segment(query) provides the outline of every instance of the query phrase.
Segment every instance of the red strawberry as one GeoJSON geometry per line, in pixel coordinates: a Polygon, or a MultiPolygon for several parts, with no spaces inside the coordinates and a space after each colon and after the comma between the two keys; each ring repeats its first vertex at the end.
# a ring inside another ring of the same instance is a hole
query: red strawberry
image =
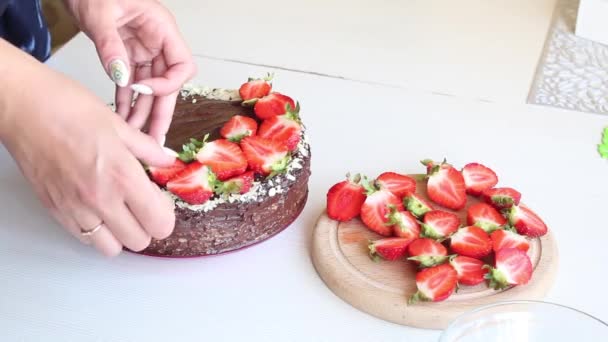
{"type": "Polygon", "coordinates": [[[515,248],[527,252],[530,246],[529,241],[525,237],[514,232],[509,230],[500,229],[495,231],[490,235],[492,242],[493,246],[493,250],[496,252],[501,249],[508,248],[515,248]]]}
{"type": "Polygon", "coordinates": [[[399,237],[405,238],[414,239],[418,238],[420,234],[420,226],[418,222],[414,216],[410,212],[404,211],[398,211],[394,208],[391,208],[391,211],[389,215],[389,220],[388,224],[393,226],[394,234],[399,237]]]}
{"type": "Polygon", "coordinates": [[[256,136],[252,137],[246,137],[241,141],[241,145],[251,170],[255,171],[267,176],[273,173],[278,173],[282,172],[287,168],[290,158],[287,148],[283,144],[256,136]]]}
{"type": "Polygon", "coordinates": [[[499,229],[507,223],[506,219],[495,208],[488,204],[484,203],[477,203],[469,207],[467,211],[467,224],[477,226],[489,233],[497,229],[499,229]]]}
{"type": "Polygon", "coordinates": [[[263,119],[268,119],[274,116],[282,115],[296,108],[296,105],[293,100],[289,97],[285,95],[278,93],[271,93],[257,101],[254,107],[254,111],[258,118],[263,119]]]}
{"type": "Polygon", "coordinates": [[[489,286],[497,290],[506,288],[512,285],[524,285],[528,283],[532,275],[533,269],[531,261],[527,253],[515,248],[505,248],[496,252],[495,259],[495,268],[489,267],[489,272],[485,278],[490,280],[489,286]]]}
{"type": "MultiPolygon", "coordinates": [[[[453,167],[445,162],[442,163],[436,166],[433,162],[431,169],[428,173],[428,177],[427,190],[429,198],[434,202],[444,207],[455,210],[459,210],[464,208],[467,200],[465,182],[461,173],[453,167]]],[[[431,165],[432,162],[426,160],[421,162],[425,165],[431,165]]]]}
{"type": "Polygon", "coordinates": [[[482,258],[490,254],[492,250],[492,242],[488,234],[482,229],[476,226],[471,226],[459,229],[456,233],[451,236],[450,246],[452,251],[457,254],[475,258],[482,258]]]}
{"type": "Polygon", "coordinates": [[[447,251],[445,247],[440,243],[434,240],[426,238],[415,239],[409,246],[408,250],[410,257],[408,260],[414,261],[421,267],[431,267],[443,263],[448,260],[447,251]]]}
{"type": "Polygon", "coordinates": [[[510,208],[514,205],[519,205],[521,197],[521,193],[514,189],[510,188],[492,188],[494,189],[489,189],[482,192],[482,197],[486,203],[490,204],[499,209],[503,209],[510,208]]]}
{"type": "Polygon", "coordinates": [[[412,242],[412,239],[402,238],[385,238],[378,240],[374,241],[370,241],[369,246],[368,244],[370,258],[371,257],[373,261],[378,261],[382,259],[389,261],[393,261],[397,260],[401,258],[407,253],[407,249],[408,245],[412,242]]]}
{"type": "Polygon", "coordinates": [[[450,264],[443,264],[434,267],[421,270],[416,276],[416,283],[418,290],[408,301],[409,304],[413,304],[419,301],[429,301],[438,302],[449,298],[456,288],[458,276],[456,271],[450,264]]]}
{"type": "Polygon", "coordinates": [[[260,127],[258,134],[260,137],[281,142],[285,144],[290,151],[295,150],[301,138],[302,127],[298,112],[299,112],[299,106],[293,111],[289,110],[286,114],[282,115],[273,116],[263,121],[260,127]]]}
{"type": "Polygon", "coordinates": [[[257,130],[258,126],[257,122],[253,119],[249,117],[238,115],[234,115],[229,121],[224,124],[220,131],[220,135],[225,138],[233,142],[240,142],[240,140],[246,136],[251,136],[256,135],[257,130]]]}
{"type": "Polygon", "coordinates": [[[223,182],[219,182],[214,189],[216,193],[221,194],[245,194],[251,189],[254,178],[254,171],[249,171],[237,176],[229,179],[223,182]]]}
{"type": "Polygon", "coordinates": [[[468,193],[475,196],[479,196],[483,191],[491,188],[495,186],[498,182],[498,178],[494,171],[487,167],[481,164],[475,163],[471,163],[464,166],[462,173],[464,178],[467,192],[468,193]]]}
{"type": "Polygon", "coordinates": [[[362,205],[365,202],[366,196],[364,187],[360,184],[361,176],[357,174],[353,177],[347,176],[347,180],[341,182],[336,184],[330,188],[327,194],[327,213],[330,218],[341,222],[348,221],[360,215],[362,205]]]}
{"type": "Polygon", "coordinates": [[[157,184],[161,186],[166,186],[167,182],[177,175],[181,171],[186,168],[186,164],[182,161],[180,159],[176,158],[174,162],[171,166],[167,167],[157,167],[149,166],[148,171],[152,180],[157,184]]]}
{"type": "Polygon", "coordinates": [[[414,193],[404,199],[404,202],[406,206],[408,211],[412,213],[416,218],[421,218],[428,212],[434,209],[431,203],[424,199],[419,195],[414,193]]]}
{"type": "Polygon", "coordinates": [[[270,93],[272,86],[270,82],[273,76],[272,74],[268,74],[265,78],[261,79],[257,79],[249,78],[248,82],[242,84],[239,90],[239,94],[243,101],[248,101],[258,99],[268,95],[270,93]]]}
{"type": "Polygon", "coordinates": [[[364,178],[363,184],[367,191],[367,197],[361,209],[361,219],[366,226],[371,230],[383,236],[391,236],[393,232],[392,226],[389,223],[389,216],[391,208],[394,208],[398,211],[404,210],[400,199],[389,191],[385,190],[379,190],[374,182],[371,183],[364,178]]]}
{"type": "Polygon", "coordinates": [[[457,231],[460,225],[460,220],[458,216],[452,213],[440,210],[434,210],[425,214],[422,226],[422,237],[426,237],[434,239],[444,239],[457,231]]]}
{"type": "Polygon", "coordinates": [[[225,180],[234,176],[239,175],[245,172],[247,168],[247,159],[238,144],[229,141],[225,139],[220,139],[210,142],[205,142],[203,146],[197,153],[196,158],[199,162],[210,167],[212,171],[216,174],[218,179],[225,180]]]}
{"type": "Polygon", "coordinates": [[[508,217],[510,224],[516,228],[518,233],[530,237],[539,237],[544,235],[547,233],[548,229],[546,225],[541,218],[530,209],[522,204],[518,206],[513,206],[508,212],[508,217]]]}
{"type": "Polygon", "coordinates": [[[468,285],[472,286],[477,285],[484,282],[485,276],[488,272],[487,268],[484,268],[485,264],[480,260],[474,258],[463,256],[456,256],[450,259],[450,263],[456,271],[458,275],[458,282],[463,285],[468,285]]]}
{"type": "Polygon", "coordinates": [[[195,161],[187,165],[188,166],[167,183],[167,189],[174,194],[189,204],[201,204],[206,202],[213,195],[213,191],[216,181],[216,177],[209,167],[200,163],[195,161]]]}
{"type": "Polygon", "coordinates": [[[389,191],[401,198],[408,196],[416,192],[416,180],[406,175],[403,175],[392,172],[386,172],[378,176],[376,180],[380,187],[389,191]]]}

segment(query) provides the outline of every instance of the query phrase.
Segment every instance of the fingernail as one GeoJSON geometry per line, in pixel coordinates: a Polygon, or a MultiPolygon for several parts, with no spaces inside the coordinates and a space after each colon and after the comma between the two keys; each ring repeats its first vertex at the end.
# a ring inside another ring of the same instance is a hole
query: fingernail
{"type": "Polygon", "coordinates": [[[162,147],[166,146],[165,145],[166,139],[166,135],[164,135],[160,138],[159,143],[161,146],[162,147]]]}
{"type": "Polygon", "coordinates": [[[176,157],[178,157],[178,153],[171,149],[166,147],[163,147],[164,150],[166,154],[170,156],[178,158],[176,157]]]}
{"type": "Polygon", "coordinates": [[[122,60],[117,59],[110,62],[109,66],[110,76],[114,83],[120,87],[124,87],[128,84],[129,80],[129,71],[126,65],[122,60]]]}
{"type": "Polygon", "coordinates": [[[153,90],[148,86],[143,84],[137,84],[137,83],[131,85],[131,89],[136,92],[145,95],[151,95],[153,94],[153,90]]]}

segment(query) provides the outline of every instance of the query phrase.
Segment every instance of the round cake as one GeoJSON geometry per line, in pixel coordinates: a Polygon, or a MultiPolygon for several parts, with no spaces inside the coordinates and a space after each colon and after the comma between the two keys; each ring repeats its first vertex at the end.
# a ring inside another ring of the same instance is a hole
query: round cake
{"type": "Polygon", "coordinates": [[[222,89],[185,85],[178,99],[172,123],[167,136],[166,146],[179,156],[173,168],[148,168],[151,179],[174,199],[176,219],[174,233],[162,240],[152,240],[150,246],[139,253],[154,256],[177,257],[191,257],[220,254],[247,247],[265,240],[285,229],[299,216],[307,201],[310,170],[310,149],[304,127],[299,116],[299,105],[285,95],[270,91],[271,85],[268,79],[250,80],[238,90],[222,89]]]}

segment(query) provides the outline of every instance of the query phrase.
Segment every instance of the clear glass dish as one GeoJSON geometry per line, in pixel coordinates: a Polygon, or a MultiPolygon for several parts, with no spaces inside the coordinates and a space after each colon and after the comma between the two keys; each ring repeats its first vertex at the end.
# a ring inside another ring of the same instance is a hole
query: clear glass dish
{"type": "Polygon", "coordinates": [[[439,342],[502,342],[571,341],[579,342],[588,341],[608,341],[608,324],[590,315],[578,310],[558,304],[536,301],[515,301],[497,303],[471,311],[460,316],[450,324],[440,337],[439,342]]]}

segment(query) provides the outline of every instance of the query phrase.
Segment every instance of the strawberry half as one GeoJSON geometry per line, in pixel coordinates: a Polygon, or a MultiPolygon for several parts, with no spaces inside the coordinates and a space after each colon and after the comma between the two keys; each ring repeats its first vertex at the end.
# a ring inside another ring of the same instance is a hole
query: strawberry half
{"type": "Polygon", "coordinates": [[[248,102],[261,98],[268,95],[270,93],[272,86],[270,82],[274,76],[272,74],[268,74],[265,78],[261,79],[257,79],[249,78],[247,82],[241,85],[239,89],[239,94],[243,101],[248,102]]]}
{"type": "Polygon", "coordinates": [[[394,208],[399,211],[404,210],[400,199],[389,191],[378,189],[376,184],[372,181],[371,183],[364,179],[363,184],[367,191],[367,197],[362,206],[361,211],[361,219],[366,226],[371,230],[383,236],[391,236],[393,232],[392,226],[389,223],[389,216],[391,208],[394,208]]]}
{"type": "Polygon", "coordinates": [[[187,165],[188,166],[167,183],[167,189],[181,199],[190,204],[201,204],[206,202],[213,195],[213,191],[216,181],[216,177],[209,167],[200,163],[195,161],[187,165]]]}
{"type": "Polygon", "coordinates": [[[365,201],[366,196],[364,187],[360,183],[362,177],[358,174],[353,177],[347,174],[347,180],[343,181],[332,186],[327,193],[327,213],[329,217],[335,220],[343,222],[348,221],[360,215],[362,206],[365,201]]]}
{"type": "Polygon", "coordinates": [[[239,115],[235,115],[227,122],[223,126],[220,131],[220,135],[224,138],[230,141],[238,143],[243,138],[247,136],[251,136],[256,135],[257,130],[258,126],[257,122],[252,118],[244,116],[239,115]]]}
{"type": "Polygon", "coordinates": [[[434,210],[425,214],[422,226],[422,231],[421,236],[438,240],[447,238],[452,234],[457,231],[460,225],[460,218],[455,214],[440,210],[434,210]]]}
{"type": "Polygon", "coordinates": [[[293,112],[290,107],[286,114],[273,116],[263,121],[259,129],[258,134],[260,137],[280,142],[285,144],[288,150],[292,151],[296,149],[301,137],[302,129],[301,122],[299,116],[299,103],[293,112]]]}
{"type": "Polygon", "coordinates": [[[283,144],[256,136],[251,137],[245,137],[241,142],[241,146],[248,162],[250,169],[266,176],[277,173],[280,173],[285,171],[290,160],[290,156],[287,149],[283,144]]]}
{"type": "Polygon", "coordinates": [[[410,243],[408,250],[410,257],[407,259],[417,263],[421,267],[431,267],[445,262],[448,260],[447,249],[440,243],[434,240],[426,238],[419,238],[410,243]]]}
{"type": "Polygon", "coordinates": [[[395,208],[391,208],[388,224],[393,226],[393,230],[395,235],[402,238],[415,239],[419,238],[420,232],[420,226],[418,222],[414,216],[410,212],[404,211],[397,211],[395,208]]]}
{"type": "Polygon", "coordinates": [[[450,263],[456,271],[458,275],[458,282],[463,285],[474,286],[483,283],[485,279],[485,275],[488,273],[488,269],[484,267],[486,265],[482,261],[477,259],[465,256],[457,256],[450,258],[450,263]]]}
{"type": "Polygon", "coordinates": [[[427,159],[421,162],[429,169],[428,176],[427,191],[429,198],[434,202],[444,207],[454,210],[460,210],[465,207],[467,199],[465,182],[461,173],[453,167],[445,162],[437,165],[427,159]]]}
{"type": "Polygon", "coordinates": [[[238,144],[224,139],[220,139],[210,142],[205,142],[203,146],[197,153],[196,158],[200,163],[209,166],[216,175],[219,180],[225,180],[245,172],[247,168],[247,159],[238,144]]]}
{"type": "Polygon", "coordinates": [[[408,176],[392,172],[385,172],[378,176],[376,180],[380,187],[389,191],[401,198],[408,196],[416,192],[416,180],[408,176]]]}
{"type": "Polygon", "coordinates": [[[496,252],[502,249],[509,248],[515,248],[527,252],[530,247],[529,241],[525,237],[514,232],[509,230],[503,229],[494,231],[490,236],[492,241],[493,246],[493,250],[496,252]]]}
{"type": "Polygon", "coordinates": [[[495,268],[488,267],[490,272],[485,277],[490,281],[489,286],[496,290],[504,289],[512,285],[526,285],[530,280],[532,275],[533,269],[531,261],[527,253],[515,248],[505,248],[496,252],[495,259],[495,268]]]}
{"type": "Polygon", "coordinates": [[[503,188],[495,188],[486,190],[482,192],[482,197],[485,202],[492,205],[498,209],[505,209],[510,208],[514,205],[519,205],[521,197],[521,193],[514,189],[505,187],[503,188]]]}
{"type": "Polygon", "coordinates": [[[254,111],[258,118],[263,120],[268,119],[274,116],[282,115],[296,108],[296,105],[293,99],[285,95],[276,92],[267,95],[260,99],[256,102],[254,107],[254,111]]]}
{"type": "Polygon", "coordinates": [[[160,167],[148,166],[148,171],[152,180],[157,184],[161,186],[166,186],[167,182],[173,178],[187,166],[184,162],[176,158],[174,162],[171,166],[167,167],[160,167]]]}
{"type": "Polygon", "coordinates": [[[518,233],[530,237],[539,237],[544,235],[547,233],[548,229],[546,225],[540,217],[530,209],[522,204],[517,206],[513,206],[507,213],[510,224],[516,228],[518,233]]]}
{"type": "Polygon", "coordinates": [[[377,261],[381,260],[394,261],[399,259],[403,257],[407,252],[407,248],[412,241],[412,239],[402,238],[385,238],[378,240],[374,241],[370,241],[368,246],[369,250],[369,254],[372,260],[377,261]]]}
{"type": "Polygon", "coordinates": [[[489,255],[492,250],[492,241],[487,233],[482,229],[476,226],[470,226],[459,229],[455,234],[453,234],[450,239],[450,247],[453,252],[457,254],[474,258],[482,258],[489,255]]]}
{"type": "Polygon", "coordinates": [[[450,297],[455,290],[457,285],[458,276],[456,271],[450,264],[443,264],[441,265],[421,270],[416,276],[416,283],[418,291],[409,299],[408,304],[414,304],[420,301],[430,301],[437,302],[442,301],[450,297]]]}
{"type": "Polygon", "coordinates": [[[217,182],[214,191],[219,194],[244,194],[248,192],[251,188],[254,180],[254,171],[249,171],[237,176],[229,179],[223,182],[217,182]]]}
{"type": "Polygon", "coordinates": [[[507,222],[507,221],[495,208],[490,205],[486,203],[477,203],[469,207],[467,211],[467,224],[477,226],[489,233],[495,230],[502,228],[507,222]]]}
{"type": "Polygon", "coordinates": [[[407,197],[403,199],[404,204],[409,212],[411,212],[414,216],[418,218],[422,218],[425,214],[434,209],[431,203],[421,197],[420,195],[414,193],[407,197]]]}
{"type": "Polygon", "coordinates": [[[466,165],[462,170],[462,174],[464,179],[467,193],[474,196],[478,196],[485,190],[493,188],[498,182],[498,178],[494,171],[487,167],[481,164],[477,163],[471,163],[466,165]]]}

